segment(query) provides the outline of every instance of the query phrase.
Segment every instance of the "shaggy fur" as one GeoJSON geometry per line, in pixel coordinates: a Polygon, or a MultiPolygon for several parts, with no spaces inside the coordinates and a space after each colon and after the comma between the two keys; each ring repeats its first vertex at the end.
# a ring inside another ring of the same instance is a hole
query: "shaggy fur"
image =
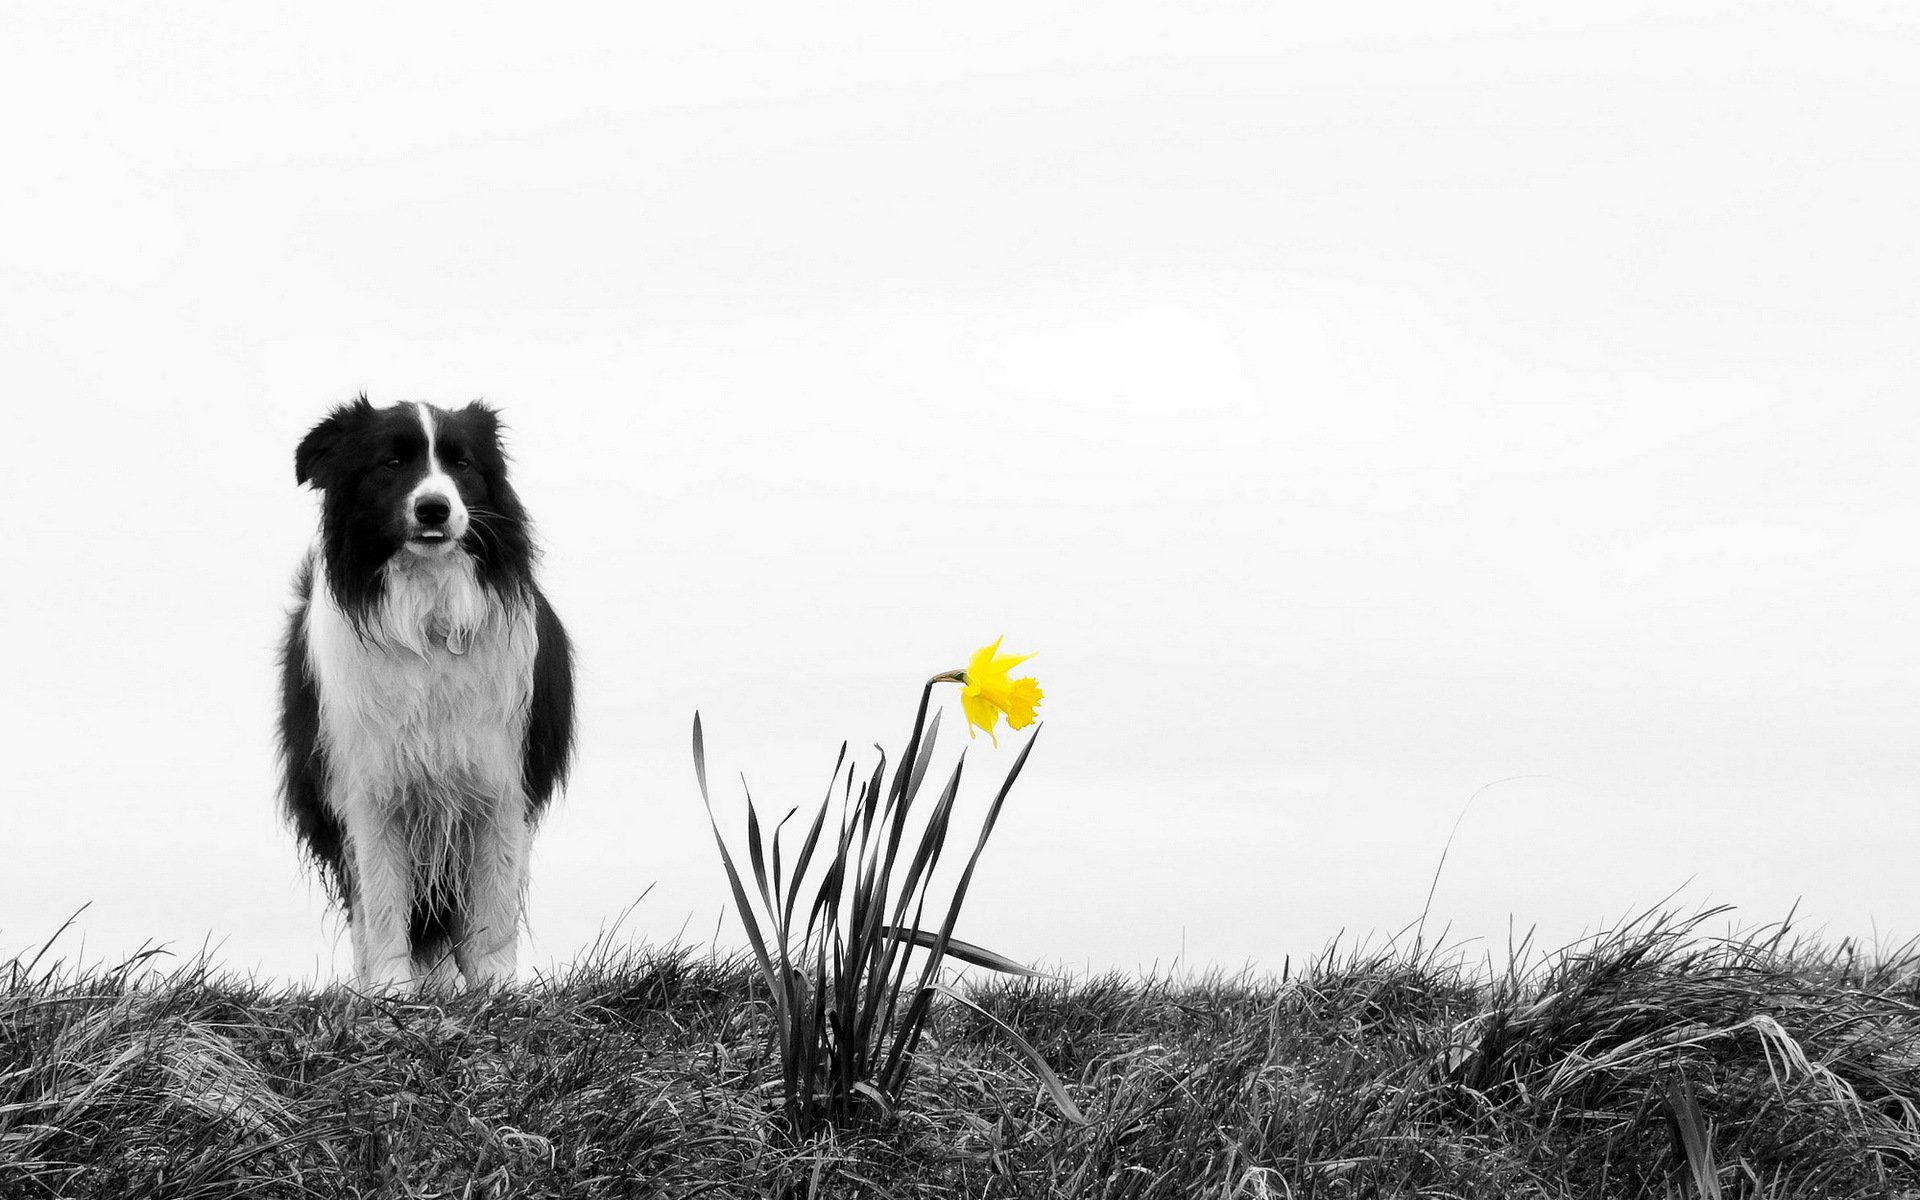
{"type": "Polygon", "coordinates": [[[413,402],[375,409],[364,396],[336,408],[305,437],[295,455],[296,480],[323,493],[319,534],[295,580],[296,601],[283,643],[280,733],[285,813],[350,922],[357,979],[364,985],[452,984],[456,968],[470,986],[512,979],[533,827],[567,772],[573,739],[572,661],[566,632],[533,578],[536,553],[525,511],[508,480],[496,413],[478,402],[452,412],[413,402]]]}

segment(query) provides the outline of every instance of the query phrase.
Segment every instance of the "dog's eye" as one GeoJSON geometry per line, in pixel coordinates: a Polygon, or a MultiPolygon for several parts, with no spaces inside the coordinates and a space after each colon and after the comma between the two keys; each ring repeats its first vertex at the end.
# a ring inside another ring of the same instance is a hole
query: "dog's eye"
{"type": "Polygon", "coordinates": [[[470,469],[471,465],[469,460],[463,458],[455,460],[453,465],[456,470],[466,471],[470,469]]]}
{"type": "Polygon", "coordinates": [[[402,460],[396,456],[385,461],[383,465],[387,470],[397,470],[402,464],[402,460]]]}

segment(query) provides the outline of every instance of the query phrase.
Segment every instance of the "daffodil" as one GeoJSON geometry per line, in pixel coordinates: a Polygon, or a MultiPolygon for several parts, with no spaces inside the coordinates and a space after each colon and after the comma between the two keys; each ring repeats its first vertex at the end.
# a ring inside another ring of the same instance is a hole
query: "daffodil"
{"type": "Polygon", "coordinates": [[[1005,715],[1009,729],[1023,729],[1035,720],[1035,711],[1044,694],[1033,677],[1011,678],[1011,669],[1034,655],[999,655],[1002,638],[993,643],[974,652],[966,670],[950,672],[935,677],[935,681],[952,681],[962,684],[961,702],[969,727],[969,736],[975,736],[975,730],[986,731],[997,747],[996,725],[1001,715],[1005,715]]]}

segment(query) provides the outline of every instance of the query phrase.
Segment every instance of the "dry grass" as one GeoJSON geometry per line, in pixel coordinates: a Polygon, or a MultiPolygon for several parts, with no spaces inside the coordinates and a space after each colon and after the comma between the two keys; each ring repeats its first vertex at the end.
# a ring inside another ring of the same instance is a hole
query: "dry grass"
{"type": "Polygon", "coordinates": [[[501,993],[432,999],[292,991],[219,976],[203,962],[156,974],[152,958],[90,971],[30,959],[0,965],[0,1196],[151,1197],[547,1196],[1468,1197],[1920,1197],[1920,955],[1911,946],[1872,955],[1789,940],[1782,929],[1720,939],[1702,935],[1712,917],[1653,914],[1565,952],[1493,966],[1420,949],[1328,953],[1282,978],[1024,980],[973,989],[970,999],[1027,1036],[1058,1069],[1088,1123],[1065,1121],[993,1019],[959,1005],[937,1005],[897,1115],[838,1127],[800,1144],[778,1136],[781,1062],[770,1046],[769,998],[750,961],[715,961],[680,950],[608,952],[570,974],[501,993]]]}

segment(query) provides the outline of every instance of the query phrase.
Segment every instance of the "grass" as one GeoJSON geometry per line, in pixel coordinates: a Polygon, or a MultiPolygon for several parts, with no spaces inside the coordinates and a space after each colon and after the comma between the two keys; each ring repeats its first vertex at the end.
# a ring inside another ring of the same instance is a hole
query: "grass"
{"type": "Polygon", "coordinates": [[[752,960],[604,947],[589,965],[512,990],[444,998],[362,997],[344,989],[292,990],[223,976],[203,962],[157,973],[149,956],[107,970],[29,959],[0,964],[0,1196],[212,1197],[508,1196],[1355,1197],[1920,1197],[1920,953],[1911,945],[1872,954],[1790,938],[1784,928],[1708,937],[1716,912],[1687,917],[1655,912],[1568,950],[1492,964],[1421,946],[1326,953],[1277,977],[1018,979],[967,990],[982,1012],[945,1000],[933,1007],[913,1073],[893,1115],[800,1140],[777,1136],[781,1069],[766,986],[752,960]],[[999,1024],[1021,1030],[1064,1078],[1085,1123],[1065,1119],[999,1024]]]}

